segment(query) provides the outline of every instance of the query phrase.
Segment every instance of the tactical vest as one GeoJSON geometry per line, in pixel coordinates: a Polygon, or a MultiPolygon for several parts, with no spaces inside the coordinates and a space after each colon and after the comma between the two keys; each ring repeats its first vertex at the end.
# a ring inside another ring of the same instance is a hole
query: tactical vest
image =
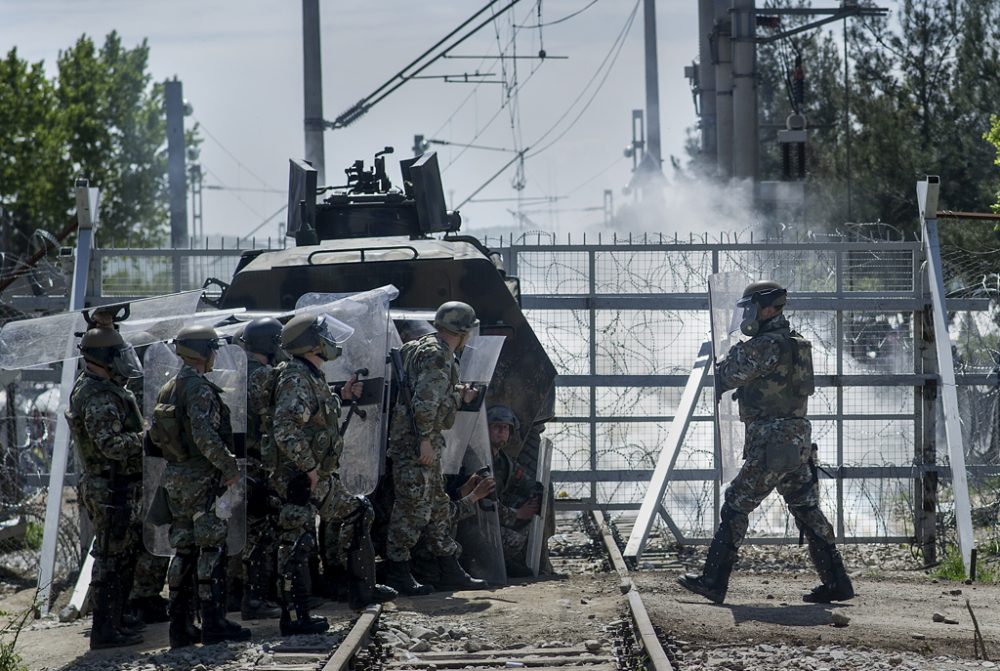
{"type": "MultiPolygon", "coordinates": [[[[108,477],[110,464],[86,429],[84,415],[87,404],[100,401],[104,395],[110,395],[123,415],[122,432],[138,433],[143,431],[143,418],[134,396],[126,389],[121,387],[109,380],[105,380],[83,373],[78,379],[71,394],[69,406],[65,414],[82,463],[82,471],[90,477],[108,477]]],[[[141,454],[137,454],[135,460],[119,465],[119,472],[123,475],[133,475],[141,472],[141,454]]]]}
{"type": "Polygon", "coordinates": [[[797,332],[784,328],[759,334],[754,338],[766,338],[780,346],[779,362],[773,371],[766,375],[758,377],[739,389],[739,410],[742,421],[766,419],[806,417],[809,396],[815,393],[811,343],[797,332]]]}
{"type": "Polygon", "coordinates": [[[207,385],[214,393],[220,409],[220,422],[217,431],[223,442],[232,450],[234,443],[229,409],[221,399],[222,389],[201,375],[182,375],[183,371],[161,388],[158,398],[157,408],[171,404],[176,407],[176,420],[180,430],[171,450],[161,447],[167,461],[173,463],[182,463],[194,458],[205,459],[193,438],[193,433],[188,408],[191,400],[198,392],[202,385],[207,385]]]}

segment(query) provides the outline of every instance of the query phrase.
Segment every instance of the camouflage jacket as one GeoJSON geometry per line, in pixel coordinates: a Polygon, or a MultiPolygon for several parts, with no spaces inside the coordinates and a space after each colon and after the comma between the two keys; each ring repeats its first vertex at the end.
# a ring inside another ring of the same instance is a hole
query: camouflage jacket
{"type": "Polygon", "coordinates": [[[283,470],[307,472],[317,468],[321,477],[328,476],[337,470],[342,446],[338,423],[341,405],[339,397],[335,396],[327,383],[323,372],[302,358],[294,357],[291,361],[278,365],[274,394],[273,439],[278,451],[280,466],[283,470]]]}
{"type": "MultiPolygon", "coordinates": [[[[434,332],[405,345],[402,351],[404,367],[411,386],[414,422],[420,439],[432,437],[453,426],[461,400],[455,386],[459,383],[459,371],[454,354],[445,342],[434,332]]],[[[393,415],[390,437],[392,441],[413,441],[413,435],[408,409],[400,394],[393,415]]]]}
{"type": "Polygon", "coordinates": [[[66,417],[81,459],[83,473],[90,478],[108,478],[111,466],[115,465],[119,474],[125,476],[142,474],[142,446],[143,418],[131,392],[109,380],[97,376],[86,370],[77,378],[72,391],[66,417]]]}
{"type": "Polygon", "coordinates": [[[262,461],[262,443],[272,434],[273,412],[272,402],[276,376],[274,367],[264,364],[248,355],[247,374],[247,422],[246,445],[248,459],[262,461]]]}
{"type": "Polygon", "coordinates": [[[760,333],[749,340],[735,344],[723,360],[717,363],[716,372],[724,390],[739,388],[737,395],[741,420],[747,423],[762,419],[803,418],[807,415],[808,397],[812,392],[812,371],[811,346],[801,335],[791,329],[787,320],[782,314],[762,323],[760,333]],[[808,379],[808,385],[795,383],[801,379],[808,379]]]}
{"type": "Polygon", "coordinates": [[[221,389],[188,364],[184,364],[177,375],[177,389],[184,385],[183,410],[187,430],[181,438],[193,458],[183,463],[185,469],[203,470],[204,462],[221,472],[223,483],[240,475],[240,469],[232,449],[232,433],[229,410],[221,399],[221,389]]]}

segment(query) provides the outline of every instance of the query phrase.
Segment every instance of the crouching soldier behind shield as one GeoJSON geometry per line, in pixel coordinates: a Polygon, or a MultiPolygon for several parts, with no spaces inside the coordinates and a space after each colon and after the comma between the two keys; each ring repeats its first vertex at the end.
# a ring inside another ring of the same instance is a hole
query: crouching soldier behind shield
{"type": "Polygon", "coordinates": [[[811,423],[806,419],[808,398],[814,392],[811,343],[792,329],[783,314],[787,291],[777,283],[766,281],[748,285],[736,306],[744,309],[741,331],[751,339],[734,345],[723,360],[716,362],[717,392],[738,388],[739,414],[745,425],[744,465],[726,490],[720,524],[710,547],[702,575],[685,575],[677,580],[682,586],[719,604],[724,601],[732,568],[748,527],[748,516],[774,488],[778,489],[808,543],[809,553],[823,583],[802,598],[805,602],[822,603],[849,600],[855,593],[836,545],[833,528],[820,508],[811,436],[811,423]]]}
{"type": "Polygon", "coordinates": [[[83,335],[79,347],[85,361],[85,369],[75,382],[66,416],[81,462],[80,497],[92,521],[95,532],[93,573],[91,582],[93,613],[90,647],[96,649],[136,644],[142,641],[142,636],[122,624],[122,615],[134,571],[140,526],[135,490],[142,482],[142,415],[132,393],[125,388],[128,379],[141,376],[141,367],[134,351],[114,328],[92,328],[83,335]]]}
{"type": "Polygon", "coordinates": [[[228,407],[222,401],[220,388],[204,376],[212,371],[220,339],[214,329],[208,326],[189,326],[181,329],[174,341],[176,353],[184,361],[180,371],[160,389],[150,434],[167,461],[163,480],[172,519],[169,532],[169,541],[175,552],[168,571],[170,624],[169,633],[171,649],[199,642],[208,644],[231,640],[248,640],[252,632],[225,618],[226,592],[226,554],[227,522],[216,515],[215,504],[220,493],[240,479],[240,469],[232,450],[232,432],[228,407]],[[178,433],[173,440],[157,429],[162,409],[173,406],[178,433]],[[195,628],[192,615],[196,597],[200,604],[202,629],[195,628]]]}

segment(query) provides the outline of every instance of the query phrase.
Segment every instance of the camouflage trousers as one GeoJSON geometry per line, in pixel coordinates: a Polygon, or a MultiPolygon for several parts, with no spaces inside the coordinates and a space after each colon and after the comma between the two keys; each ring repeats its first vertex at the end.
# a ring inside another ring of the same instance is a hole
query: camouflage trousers
{"type": "Polygon", "coordinates": [[[170,557],[153,555],[143,546],[139,550],[136,562],[135,573],[132,591],[132,598],[145,598],[159,596],[163,589],[166,579],[170,557]]]}
{"type": "Polygon", "coordinates": [[[422,535],[427,550],[434,556],[451,556],[459,554],[459,547],[450,534],[453,515],[452,505],[444,487],[444,480],[438,462],[428,466],[419,465],[415,460],[396,458],[393,462],[394,503],[391,515],[387,540],[387,558],[392,561],[409,561],[411,551],[422,535]]]}
{"type": "MultiPolygon", "coordinates": [[[[169,463],[164,473],[163,485],[167,493],[172,520],[169,531],[169,543],[178,554],[197,555],[197,578],[200,596],[206,602],[211,600],[210,588],[213,571],[217,563],[225,560],[228,523],[217,516],[214,508],[217,497],[217,472],[213,470],[198,476],[186,469],[169,463]]],[[[168,582],[172,592],[182,588],[182,562],[172,561],[168,570],[168,582]]]]}
{"type": "Polygon", "coordinates": [[[279,573],[283,573],[288,562],[292,558],[295,545],[305,534],[315,534],[316,510],[311,500],[311,495],[308,490],[308,482],[304,473],[296,474],[287,473],[273,479],[274,488],[282,502],[277,522],[278,534],[277,568],[279,573]]]}
{"type": "Polygon", "coordinates": [[[832,526],[820,508],[818,484],[814,476],[815,460],[811,442],[811,425],[807,419],[777,419],[752,422],[747,428],[744,452],[745,462],[726,490],[722,526],[728,529],[730,542],[734,548],[738,548],[746,535],[749,514],[757,508],[766,496],[776,489],[784,499],[799,528],[830,544],[836,542],[832,526]],[[768,455],[782,449],[799,452],[798,465],[781,472],[768,468],[768,455]]]}
{"type": "Polygon", "coordinates": [[[319,484],[313,496],[323,528],[324,547],[321,549],[328,564],[347,567],[347,555],[355,545],[355,536],[359,533],[363,534],[370,533],[370,524],[362,527],[365,510],[368,505],[363,497],[350,494],[337,477],[331,477],[319,484]]]}
{"type": "Polygon", "coordinates": [[[108,579],[114,580],[116,576],[124,567],[124,563],[134,557],[140,543],[140,529],[137,509],[133,506],[134,500],[126,496],[123,502],[115,501],[107,479],[86,477],[80,481],[80,499],[91,520],[95,535],[92,553],[95,559],[92,574],[92,583],[100,583],[108,579]]]}

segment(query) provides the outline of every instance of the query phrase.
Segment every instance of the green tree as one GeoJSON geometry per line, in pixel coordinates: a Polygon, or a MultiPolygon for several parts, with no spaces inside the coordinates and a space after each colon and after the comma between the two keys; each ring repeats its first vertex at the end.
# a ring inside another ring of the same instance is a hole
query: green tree
{"type": "MultiPolygon", "coordinates": [[[[118,33],[111,32],[100,47],[86,34],[58,56],[56,77],[47,79],[42,62],[27,64],[13,48],[0,63],[0,203],[14,231],[4,250],[22,254],[27,249],[29,237],[37,228],[57,232],[72,220],[73,203],[72,186],[77,178],[85,178],[102,190],[98,238],[103,244],[131,239],[133,244],[153,245],[165,242],[168,219],[166,144],[163,85],[153,82],[148,70],[149,45],[145,40],[133,48],[124,46],[118,33]]],[[[195,128],[188,133],[189,146],[199,142],[195,128]]]]}

